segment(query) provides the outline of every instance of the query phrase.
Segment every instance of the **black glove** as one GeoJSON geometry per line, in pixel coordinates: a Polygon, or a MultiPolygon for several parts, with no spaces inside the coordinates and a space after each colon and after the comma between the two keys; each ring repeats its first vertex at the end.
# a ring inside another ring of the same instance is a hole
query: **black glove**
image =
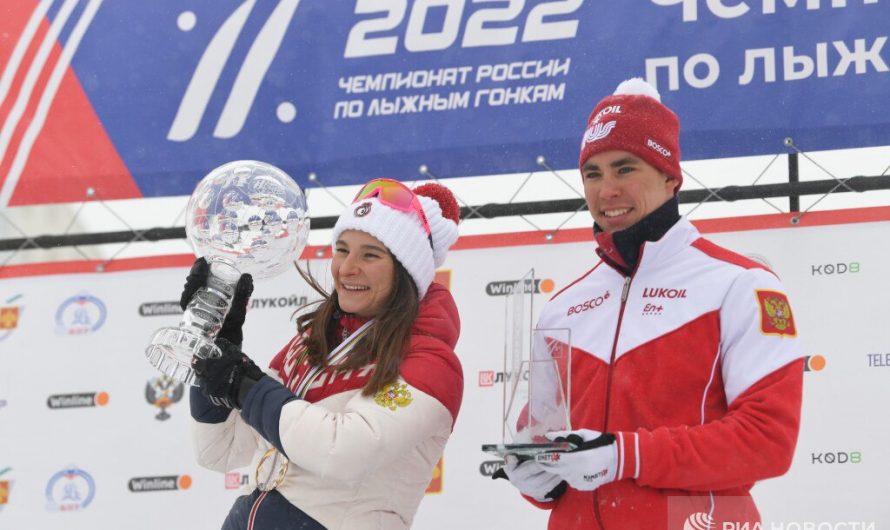
{"type": "MultiPolygon", "coordinates": [[[[237,346],[243,344],[243,336],[242,327],[244,323],[249,299],[253,291],[253,283],[251,274],[242,274],[236,284],[231,307],[222,325],[217,337],[226,339],[237,346]]],[[[199,288],[206,286],[209,274],[209,265],[204,257],[196,259],[187,277],[180,299],[180,306],[184,311],[199,288]]]]}
{"type": "Polygon", "coordinates": [[[202,394],[215,405],[240,409],[243,401],[252,386],[266,375],[239,347],[224,338],[217,338],[215,343],[222,353],[221,357],[206,358],[194,357],[192,361],[192,366],[195,372],[197,382],[202,394]]]}

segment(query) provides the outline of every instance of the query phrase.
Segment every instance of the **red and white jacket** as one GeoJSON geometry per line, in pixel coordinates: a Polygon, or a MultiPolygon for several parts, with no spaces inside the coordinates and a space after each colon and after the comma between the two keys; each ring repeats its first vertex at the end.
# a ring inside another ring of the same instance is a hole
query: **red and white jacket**
{"type": "Polygon", "coordinates": [[[571,328],[571,428],[616,433],[619,445],[618,479],[590,493],[569,488],[557,501],[533,504],[552,510],[548,529],[645,529],[682,528],[685,519],[709,517],[715,528],[722,528],[722,520],[740,523],[759,521],[759,515],[748,491],[756,481],[786,473],[790,465],[798,434],[803,370],[799,340],[787,297],[777,277],[761,265],[703,239],[689,221],[682,217],[658,242],[645,242],[636,270],[629,278],[603,261],[552,298],[542,311],[538,328],[571,328]]]}
{"type": "MultiPolygon", "coordinates": [[[[453,349],[458,339],[460,325],[456,305],[447,288],[433,283],[422,300],[397,381],[371,397],[360,394],[373,371],[372,367],[343,373],[327,368],[310,387],[304,398],[256,406],[273,408],[278,423],[259,430],[235,410],[212,423],[207,421],[193,421],[193,445],[198,462],[204,467],[223,472],[250,465],[248,492],[256,486],[254,469],[273,444],[260,433],[272,433],[290,462],[284,481],[277,489],[285,498],[330,530],[403,530],[409,528],[437,463],[450,436],[461,404],[463,387],[462,367],[453,349]]],[[[274,392],[291,394],[297,381],[309,366],[294,362],[300,349],[298,335],[271,361],[271,377],[283,384],[274,392]]],[[[365,322],[349,316],[340,319],[340,332],[352,333],[365,322]]],[[[246,401],[245,410],[254,406],[246,401]]]]}

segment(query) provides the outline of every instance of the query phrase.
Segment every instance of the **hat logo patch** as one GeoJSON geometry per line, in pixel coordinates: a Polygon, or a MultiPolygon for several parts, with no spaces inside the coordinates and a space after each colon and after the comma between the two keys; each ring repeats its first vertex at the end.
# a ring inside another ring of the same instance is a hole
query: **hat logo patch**
{"type": "Polygon", "coordinates": [[[616,121],[611,121],[606,123],[594,123],[585,133],[582,143],[582,147],[587,144],[606,138],[616,126],[616,121]]]}
{"type": "Polygon", "coordinates": [[[357,217],[364,217],[370,212],[371,208],[371,202],[366,202],[361,204],[354,209],[354,215],[357,217]]]}
{"type": "Polygon", "coordinates": [[[671,158],[672,154],[670,150],[662,146],[650,138],[647,138],[647,147],[657,152],[666,158],[671,158]]]}
{"type": "Polygon", "coordinates": [[[611,105],[604,108],[598,113],[596,115],[592,121],[595,123],[599,123],[601,118],[607,115],[612,114],[622,114],[621,105],[611,105]]]}

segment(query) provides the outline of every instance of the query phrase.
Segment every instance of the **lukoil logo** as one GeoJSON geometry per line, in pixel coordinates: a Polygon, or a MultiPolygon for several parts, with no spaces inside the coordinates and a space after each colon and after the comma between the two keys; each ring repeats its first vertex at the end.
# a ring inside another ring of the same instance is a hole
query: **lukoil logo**
{"type": "Polygon", "coordinates": [[[163,476],[145,477],[138,477],[130,479],[128,483],[128,489],[132,492],[136,493],[162,491],[185,490],[189,489],[192,484],[192,479],[188,474],[182,475],[163,476]]]}
{"type": "Polygon", "coordinates": [[[45,492],[47,503],[47,511],[67,512],[87,508],[95,497],[96,485],[91,475],[85,471],[74,467],[58,471],[49,479],[45,492]]]}
{"type": "Polygon", "coordinates": [[[687,298],[687,293],[686,289],[668,288],[661,288],[645,287],[642,296],[644,298],[665,298],[670,299],[687,298]]]}
{"type": "Polygon", "coordinates": [[[704,512],[697,512],[690,515],[685,521],[683,526],[683,530],[714,530],[716,527],[712,516],[704,512]]]}
{"type": "Polygon", "coordinates": [[[51,395],[47,399],[47,406],[51,409],[62,409],[92,407],[103,407],[107,405],[110,398],[107,392],[102,391],[100,392],[93,392],[51,395]]]}
{"type": "Polygon", "coordinates": [[[55,314],[56,333],[66,335],[79,335],[88,334],[96,331],[105,323],[107,312],[105,304],[98,298],[88,294],[80,294],[67,299],[60,305],[55,314]]]}
{"type": "Polygon", "coordinates": [[[242,486],[249,484],[249,475],[235,471],[233,472],[227,472],[224,479],[225,489],[229,490],[238,489],[242,486]]]}
{"type": "Polygon", "coordinates": [[[533,285],[531,280],[494,281],[486,285],[486,294],[490,296],[505,296],[513,293],[520,289],[525,293],[549,293],[554,290],[555,284],[552,279],[547,278],[543,279],[535,279],[533,285]]]}
{"type": "Polygon", "coordinates": [[[283,308],[297,308],[302,307],[308,304],[308,296],[294,294],[287,296],[261,298],[255,297],[250,299],[250,309],[283,308]]]}
{"type": "Polygon", "coordinates": [[[587,144],[606,138],[612,131],[615,127],[617,123],[616,121],[611,121],[606,123],[593,123],[585,132],[582,142],[582,149],[587,144]]]}
{"type": "MultiPolygon", "coordinates": [[[[506,380],[510,381],[512,374],[505,375],[504,371],[483,370],[479,372],[479,377],[478,379],[480,387],[491,387],[498,383],[502,383],[506,380]]],[[[529,377],[529,371],[525,370],[521,375],[522,381],[528,381],[529,377]]]]}
{"type": "Polygon", "coordinates": [[[805,372],[815,372],[822,371],[826,366],[827,362],[824,356],[820,355],[814,355],[810,356],[807,356],[803,359],[805,360],[804,369],[805,372]]]}

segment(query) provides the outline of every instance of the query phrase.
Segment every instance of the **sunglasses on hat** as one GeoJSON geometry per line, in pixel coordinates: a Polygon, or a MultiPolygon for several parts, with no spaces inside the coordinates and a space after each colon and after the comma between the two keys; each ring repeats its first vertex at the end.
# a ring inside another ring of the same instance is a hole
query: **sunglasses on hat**
{"type": "Polygon", "coordinates": [[[419,218],[430,243],[430,247],[433,248],[431,229],[421,204],[415,193],[402,183],[392,179],[380,178],[371,181],[361,188],[354,198],[353,203],[376,197],[379,202],[399,211],[409,213],[413,212],[419,218]]]}

